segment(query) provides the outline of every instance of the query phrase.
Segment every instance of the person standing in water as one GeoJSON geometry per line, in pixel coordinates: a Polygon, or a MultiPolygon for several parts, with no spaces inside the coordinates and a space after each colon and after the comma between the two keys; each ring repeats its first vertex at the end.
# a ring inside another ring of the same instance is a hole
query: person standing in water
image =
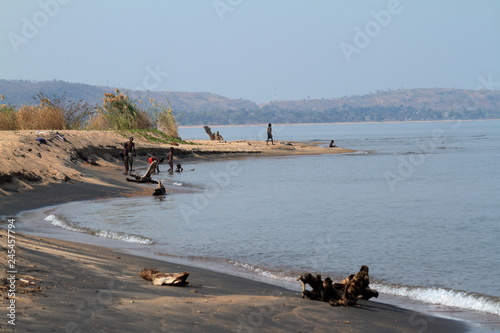
{"type": "Polygon", "coordinates": [[[174,169],[173,166],[174,148],[172,147],[170,147],[169,152],[167,154],[167,163],[169,164],[170,168],[168,171],[169,172],[173,172],[174,169]]]}
{"type": "Polygon", "coordinates": [[[267,146],[270,139],[272,143],[272,145],[274,145],[272,131],[272,126],[270,122],[268,125],[267,132],[267,137],[266,144],[267,146]]]}

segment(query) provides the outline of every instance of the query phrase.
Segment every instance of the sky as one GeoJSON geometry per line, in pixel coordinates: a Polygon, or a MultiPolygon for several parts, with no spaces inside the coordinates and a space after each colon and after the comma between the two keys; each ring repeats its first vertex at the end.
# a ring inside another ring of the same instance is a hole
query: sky
{"type": "Polygon", "coordinates": [[[2,4],[0,15],[0,79],[55,80],[140,90],[209,92],[236,99],[241,98],[263,103],[279,100],[327,99],[387,90],[425,88],[500,89],[500,1],[493,0],[196,0],[0,0],[2,4]]]}

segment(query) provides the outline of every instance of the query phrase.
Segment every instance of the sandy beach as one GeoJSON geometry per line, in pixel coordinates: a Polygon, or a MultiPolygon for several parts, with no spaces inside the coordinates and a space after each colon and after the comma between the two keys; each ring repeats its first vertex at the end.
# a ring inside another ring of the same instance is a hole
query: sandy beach
{"type": "MultiPolygon", "coordinates": [[[[125,180],[122,163],[119,159],[120,143],[127,139],[115,132],[63,131],[68,142],[53,138],[55,133],[36,133],[32,131],[16,132],[0,132],[3,145],[0,149],[0,215],[7,217],[1,221],[2,266],[1,270],[3,310],[0,331],[39,332],[137,332],[141,331],[182,332],[466,332],[464,323],[429,316],[373,301],[361,301],[354,308],[332,307],[325,303],[302,299],[299,293],[272,285],[210,271],[122,253],[112,249],[15,233],[15,273],[9,273],[8,240],[8,219],[25,210],[77,200],[135,195],[150,195],[154,186],[131,183],[125,180]],[[184,287],[156,286],[138,276],[142,268],[154,268],[163,272],[189,272],[189,285],[184,287]],[[78,150],[99,164],[93,166],[74,155],[78,150]],[[36,143],[37,136],[50,140],[47,145],[36,143]],[[10,323],[12,310],[11,304],[15,304],[14,315],[15,321],[10,323]]],[[[175,145],[176,159],[180,163],[194,159],[225,158],[239,158],[247,156],[281,156],[297,154],[316,154],[349,153],[349,149],[320,147],[299,143],[278,142],[274,146],[259,142],[243,141],[224,143],[198,141],[188,145],[175,145]]],[[[136,136],[137,166],[145,167],[148,154],[163,155],[171,145],[152,143],[136,136]]],[[[169,194],[175,195],[174,189],[166,188],[169,194]]]]}

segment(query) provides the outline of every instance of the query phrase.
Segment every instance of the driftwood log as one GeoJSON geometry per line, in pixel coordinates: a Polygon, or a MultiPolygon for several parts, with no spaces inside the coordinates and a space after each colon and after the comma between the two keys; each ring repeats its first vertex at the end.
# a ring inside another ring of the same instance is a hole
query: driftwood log
{"type": "Polygon", "coordinates": [[[151,183],[158,184],[158,181],[154,180],[151,179],[151,175],[153,174],[157,167],[159,163],[159,161],[154,160],[149,166],[146,172],[143,176],[140,176],[135,174],[131,174],[134,178],[135,179],[127,178],[126,177],[127,181],[133,182],[144,183],[151,183]]]}
{"type": "Polygon", "coordinates": [[[209,136],[210,140],[221,142],[225,141],[218,131],[216,133],[212,133],[211,129],[208,125],[203,126],[203,127],[208,136],[209,136]]]}
{"type": "Polygon", "coordinates": [[[183,286],[189,284],[187,280],[188,276],[189,276],[189,272],[177,273],[164,273],[160,272],[155,269],[144,268],[141,272],[140,275],[142,278],[148,281],[152,281],[153,285],[161,285],[166,284],[164,285],[183,286]]]}
{"type": "Polygon", "coordinates": [[[328,277],[323,281],[320,275],[313,276],[311,273],[305,273],[296,280],[301,282],[302,286],[302,298],[306,298],[326,302],[333,306],[354,306],[359,298],[367,300],[373,297],[378,297],[379,293],[375,290],[369,287],[369,282],[368,267],[363,265],[358,273],[352,274],[339,283],[335,283],[328,277]],[[307,290],[306,285],[309,285],[313,290],[307,290]]]}
{"type": "Polygon", "coordinates": [[[153,195],[156,196],[164,195],[166,194],[166,190],[164,186],[160,180],[158,183],[158,185],[154,190],[153,195]]]}
{"type": "Polygon", "coordinates": [[[206,125],[202,127],[204,128],[204,129],[208,136],[209,136],[210,140],[215,140],[215,134],[213,133],[212,132],[210,127],[206,125]]]}

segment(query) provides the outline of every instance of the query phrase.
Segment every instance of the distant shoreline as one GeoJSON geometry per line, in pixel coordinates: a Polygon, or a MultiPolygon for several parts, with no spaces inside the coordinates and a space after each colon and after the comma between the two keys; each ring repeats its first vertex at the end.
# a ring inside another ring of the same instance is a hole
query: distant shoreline
{"type": "MultiPolygon", "coordinates": [[[[500,117],[499,119],[482,119],[450,120],[423,120],[401,121],[388,121],[378,122],[374,121],[364,122],[344,122],[322,123],[273,123],[274,126],[292,126],[315,125],[332,125],[355,124],[379,124],[418,123],[422,123],[461,122],[466,122],[489,121],[500,121],[500,117]]],[[[218,125],[208,124],[208,126],[213,127],[222,127],[220,128],[228,127],[267,127],[267,122],[262,124],[252,124],[218,125]]],[[[180,125],[179,128],[202,128],[206,125],[180,125]]]]}

